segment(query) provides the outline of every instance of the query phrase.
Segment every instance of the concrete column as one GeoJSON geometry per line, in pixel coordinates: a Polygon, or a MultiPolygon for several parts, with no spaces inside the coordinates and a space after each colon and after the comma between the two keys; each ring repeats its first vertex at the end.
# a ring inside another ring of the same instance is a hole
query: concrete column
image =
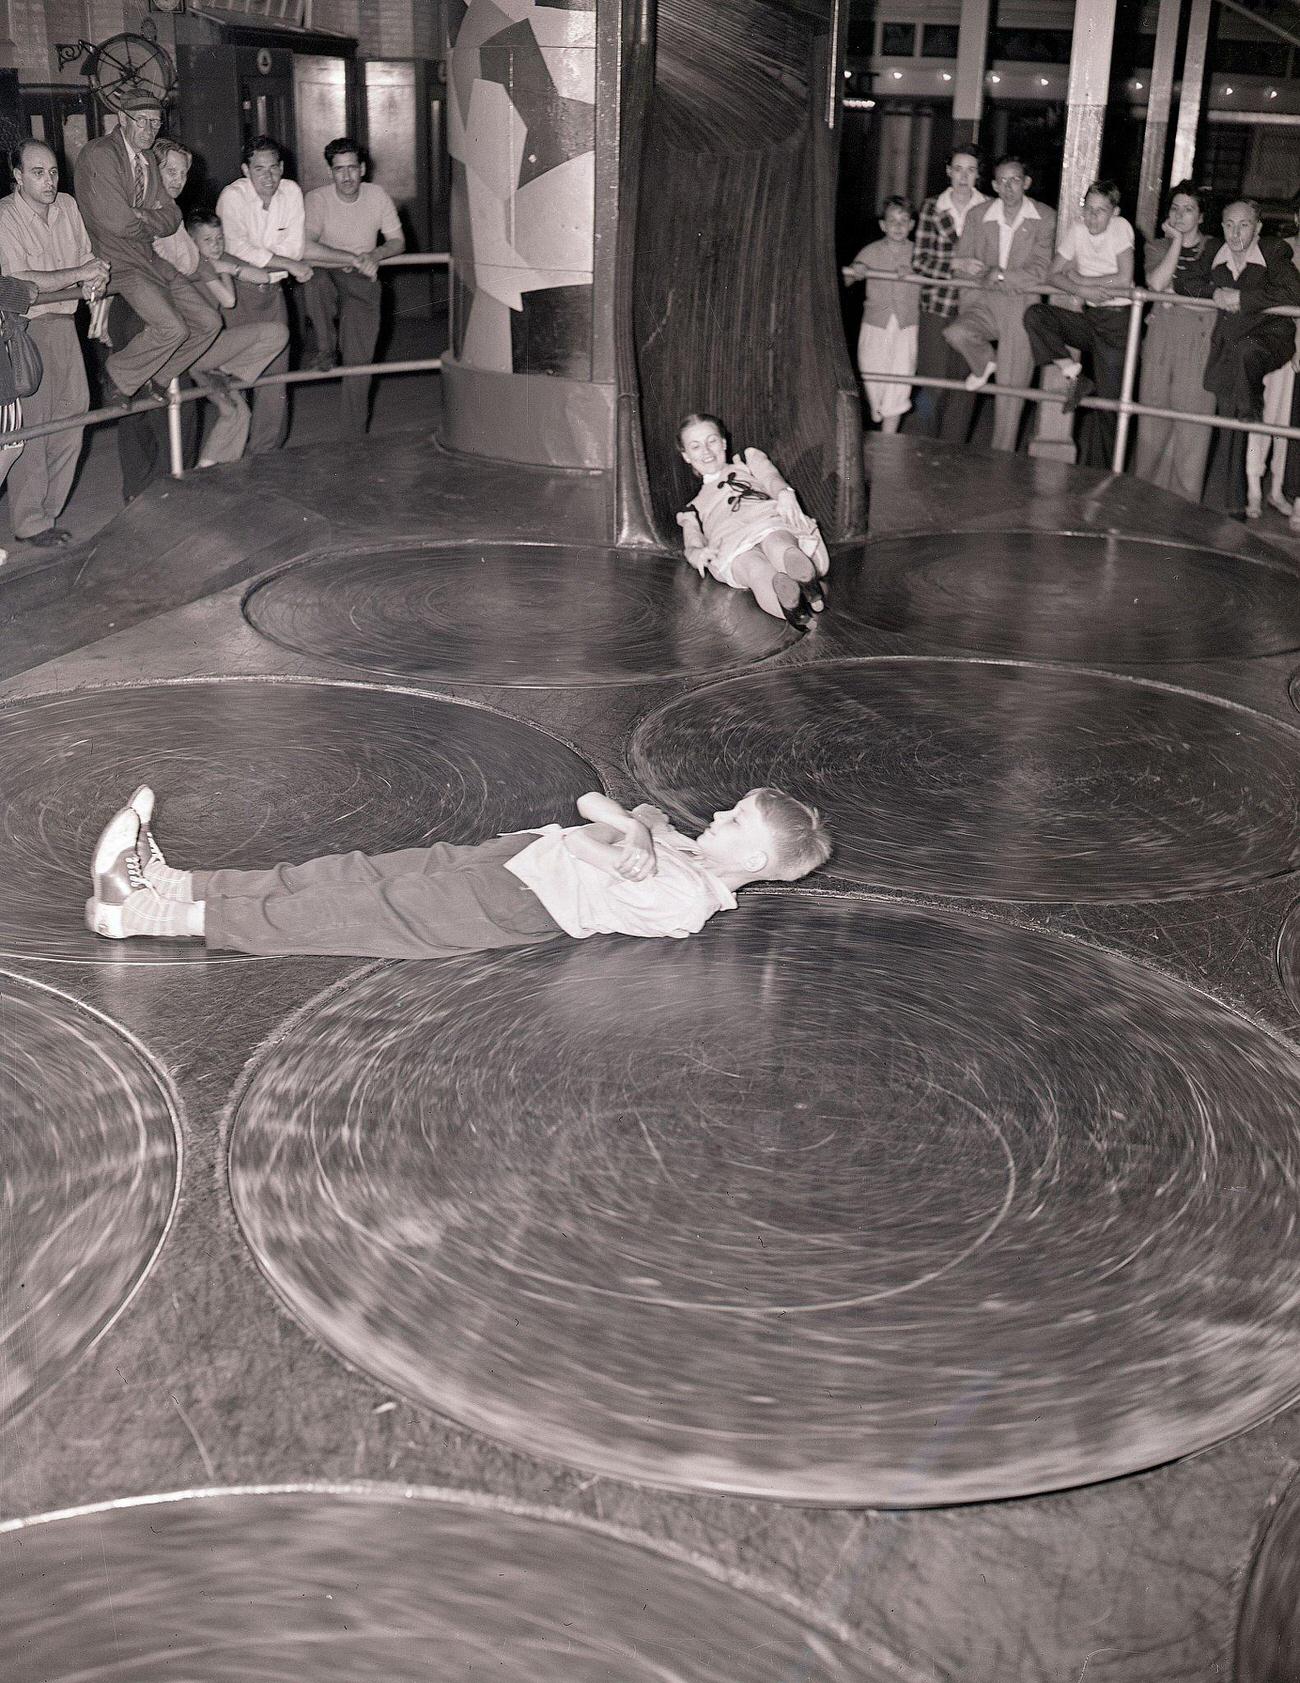
{"type": "Polygon", "coordinates": [[[983,110],[990,7],[990,0],[962,0],[957,64],[955,76],[953,102],[953,144],[978,145],[983,110]]]}
{"type": "Polygon", "coordinates": [[[1195,158],[1197,132],[1200,124],[1211,8],[1211,0],[1192,0],[1184,57],[1177,124],[1171,171],[1171,182],[1191,178],[1195,158]]]}
{"type": "Polygon", "coordinates": [[[1135,221],[1146,237],[1153,237],[1160,223],[1160,210],[1164,187],[1164,160],[1168,135],[1177,44],[1183,0],[1160,0],[1153,61],[1148,88],[1147,111],[1135,221]]]}
{"type": "MultiPolygon", "coordinates": [[[[469,0],[449,45],[448,108],[449,148],[453,162],[451,236],[456,282],[452,355],[444,360],[445,440],[451,448],[513,461],[609,469],[614,453],[614,387],[596,377],[610,368],[609,346],[595,347],[597,83],[601,73],[617,76],[617,58],[598,71],[596,0],[561,8],[517,2],[504,12],[489,0],[469,0]]],[[[617,111],[618,89],[607,90],[617,111]]],[[[608,334],[609,311],[600,311],[608,334]]]]}
{"type": "Polygon", "coordinates": [[[1076,0],[1069,76],[1067,122],[1058,213],[1058,229],[1061,234],[1078,218],[1083,195],[1098,171],[1107,100],[1117,0],[1076,0]]]}

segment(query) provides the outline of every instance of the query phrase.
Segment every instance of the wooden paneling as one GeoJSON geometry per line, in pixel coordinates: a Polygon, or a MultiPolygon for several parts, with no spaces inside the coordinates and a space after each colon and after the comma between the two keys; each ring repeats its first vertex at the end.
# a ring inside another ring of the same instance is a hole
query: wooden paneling
{"type": "Polygon", "coordinates": [[[687,0],[660,0],[654,84],[643,153],[635,254],[629,281],[648,488],[657,524],[666,537],[677,537],[674,513],[693,495],[694,481],[677,453],[676,425],[684,412],[705,409],[723,416],[737,448],[758,444],[772,455],[831,541],[860,535],[866,525],[858,389],[843,341],[832,223],[837,132],[824,125],[831,11],[764,0],[716,0],[705,12],[687,0]]]}

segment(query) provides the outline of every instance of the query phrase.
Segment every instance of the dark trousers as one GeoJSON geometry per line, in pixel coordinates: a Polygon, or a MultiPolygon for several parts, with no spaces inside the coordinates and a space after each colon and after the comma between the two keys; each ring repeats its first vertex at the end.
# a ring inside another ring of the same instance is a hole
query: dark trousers
{"type": "Polygon", "coordinates": [[[563,933],[534,894],[504,867],[504,862],[536,840],[532,834],[513,834],[468,847],[444,843],[369,856],[359,852],[321,857],[299,865],[279,865],[266,870],[221,870],[192,873],[192,895],[205,903],[206,945],[262,955],[339,955],[405,959],[448,957],[548,940],[563,933]]]}
{"type": "MultiPolygon", "coordinates": [[[[906,426],[907,431],[921,436],[939,437],[948,442],[964,445],[968,441],[975,404],[975,394],[918,386],[913,389],[913,416],[906,426]]],[[[919,312],[917,373],[939,378],[963,380],[969,371],[965,359],[944,338],[944,329],[951,319],[923,309],[919,312]]]]}
{"type": "Polygon", "coordinates": [[[142,271],[129,271],[114,278],[119,296],[127,302],[140,326],[128,340],[117,341],[105,364],[108,377],[118,391],[131,396],[151,378],[164,385],[183,372],[213,342],[222,325],[218,310],[206,301],[188,279],[179,275],[167,286],[142,271]]]}
{"type": "MultiPolygon", "coordinates": [[[[381,314],[381,284],[351,270],[316,269],[304,289],[305,302],[313,327],[318,352],[332,356],[337,353],[340,365],[371,363],[379,334],[381,314]]],[[[340,431],[343,436],[360,436],[366,432],[371,381],[368,376],[342,380],[340,398],[340,431]]]]}
{"type": "MultiPolygon", "coordinates": [[[[1221,315],[1217,321],[1205,375],[1205,388],[1215,394],[1217,413],[1229,417],[1250,420],[1263,419],[1263,378],[1288,360],[1294,347],[1294,325],[1289,319],[1256,316],[1253,321],[1221,315]]],[[[1239,514],[1245,510],[1247,497],[1246,462],[1249,433],[1217,429],[1206,476],[1203,501],[1206,506],[1222,513],[1239,514]]],[[[1294,442],[1288,452],[1289,458],[1296,449],[1294,442]]]]}
{"type": "MultiPolygon", "coordinates": [[[[1075,311],[1042,302],[1027,308],[1024,320],[1035,364],[1042,367],[1059,359],[1081,360],[1085,355],[1091,358],[1092,374],[1099,397],[1120,398],[1129,315],[1128,309],[1100,307],[1075,311]]],[[[1079,465],[1109,469],[1113,458],[1117,421],[1114,412],[1089,411],[1080,430],[1079,465]]]]}
{"type": "MultiPolygon", "coordinates": [[[[154,481],[169,472],[169,450],[166,409],[159,407],[141,413],[123,416],[115,426],[124,501],[130,503],[154,481]]],[[[140,322],[125,297],[118,295],[110,302],[109,331],[114,344],[124,344],[139,330],[140,322]]],[[[185,467],[194,466],[197,440],[197,403],[182,405],[182,454],[185,467]]]]}

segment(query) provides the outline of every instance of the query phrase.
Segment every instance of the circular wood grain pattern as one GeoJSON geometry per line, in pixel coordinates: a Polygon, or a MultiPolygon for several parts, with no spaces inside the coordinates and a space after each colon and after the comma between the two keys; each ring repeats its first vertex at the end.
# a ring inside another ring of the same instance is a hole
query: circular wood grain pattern
{"type": "Polygon", "coordinates": [[[1164,540],[1105,532],[1023,532],[953,531],[889,539],[868,545],[858,571],[845,571],[836,595],[836,611],[924,642],[986,654],[1075,661],[1162,663],[1273,655],[1300,647],[1300,580],[1286,564],[1164,540]]]}
{"type": "Polygon", "coordinates": [[[913,1673],[873,1663],[786,1610],[605,1528],[470,1497],[273,1489],[165,1497],[29,1521],[10,1528],[0,1609],[7,1640],[6,1683],[311,1683],[629,1683],[732,1683],[741,1671],[748,1683],[882,1683],[913,1673]]]}
{"type": "Polygon", "coordinates": [[[229,1175],[238,1218],[263,1272],[294,1315],[338,1353],[394,1391],[537,1455],[638,1481],[811,1503],[925,1505],[1008,1497],[1108,1478],[1171,1458],[1250,1425],[1300,1391],[1300,1297],[1292,1240],[1300,1210],[1300,1055],[1227,1009],[1115,955],[943,909],[811,893],[750,891],[742,906],[685,943],[608,938],[374,973],[306,1009],[255,1067],[235,1107],[229,1175]]]}
{"type": "Polygon", "coordinates": [[[776,785],[822,809],[837,843],[831,871],[867,885],[1009,901],[1142,901],[1190,896],[1262,881],[1294,870],[1300,859],[1300,805],[1295,798],[1300,732],[1243,707],[1167,685],[1062,668],[941,658],[846,660],[737,678],[692,691],[645,717],[634,734],[629,758],[637,781],[678,819],[696,825],[758,784],[776,785]]]}
{"type": "Polygon", "coordinates": [[[117,1316],[146,1273],[167,1231],[176,1196],[180,1145],[173,1108],[159,1077],[141,1051],[114,1027],[62,994],[14,976],[0,974],[0,1358],[0,1419],[12,1415],[62,1376],[117,1316]]]}
{"type": "Polygon", "coordinates": [[[791,644],[797,634],[756,607],[748,593],[698,578],[678,556],[565,545],[478,544],[391,548],[330,554],[298,563],[255,585],[244,600],[244,613],[257,632],[288,649],[379,674],[530,687],[603,685],[745,666],[791,644]]]}
{"type": "Polygon", "coordinates": [[[157,829],[171,862],[181,867],[264,866],[358,848],[373,853],[433,841],[471,842],[526,825],[572,819],[575,797],[600,783],[594,768],[545,731],[475,706],[380,685],[240,679],[130,685],[19,701],[0,708],[0,786],[5,790],[6,870],[0,877],[0,952],[82,962],[244,962],[234,954],[209,955],[202,943],[100,940],[83,927],[90,856],[100,829],[139,783],[150,783],[158,797],[157,829]]]}

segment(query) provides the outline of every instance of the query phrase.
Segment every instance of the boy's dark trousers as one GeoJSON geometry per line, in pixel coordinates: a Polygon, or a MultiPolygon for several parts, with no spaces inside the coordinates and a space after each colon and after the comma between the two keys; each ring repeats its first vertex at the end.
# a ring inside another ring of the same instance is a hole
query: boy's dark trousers
{"type": "Polygon", "coordinates": [[[521,832],[468,847],[444,843],[370,856],[359,852],[321,857],[299,865],[282,864],[265,870],[196,871],[192,875],[192,898],[204,901],[206,945],[267,956],[336,955],[405,959],[442,958],[548,940],[563,933],[534,894],[503,865],[537,838],[521,832]]]}

